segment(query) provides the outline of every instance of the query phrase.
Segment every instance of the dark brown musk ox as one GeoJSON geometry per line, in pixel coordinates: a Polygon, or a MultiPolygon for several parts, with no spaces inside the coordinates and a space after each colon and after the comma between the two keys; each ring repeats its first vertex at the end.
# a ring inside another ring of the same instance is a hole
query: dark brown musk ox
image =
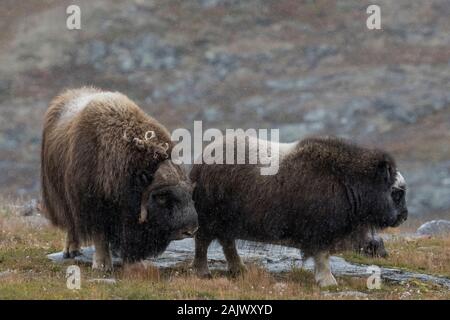
{"type": "Polygon", "coordinates": [[[156,120],[147,115],[133,102],[121,93],[103,91],[93,88],[82,88],[63,92],[52,101],[45,115],[42,144],[41,169],[43,211],[52,223],[68,232],[64,252],[65,258],[72,258],[80,253],[80,244],[93,242],[95,249],[93,268],[108,270],[112,268],[111,249],[117,250],[125,262],[131,262],[163,252],[171,240],[192,236],[197,228],[197,216],[192,200],[192,188],[185,173],[169,159],[173,145],[168,130],[156,120]]]}
{"type": "Polygon", "coordinates": [[[330,270],[329,256],[346,238],[373,228],[378,229],[397,226],[407,218],[405,199],[405,181],[397,169],[394,159],[387,153],[379,150],[365,148],[340,139],[331,137],[311,138],[288,144],[281,144],[260,140],[255,137],[240,139],[218,139],[204,149],[202,164],[193,165],[191,179],[195,185],[193,196],[198,215],[199,229],[195,237],[195,256],[193,267],[199,276],[209,276],[207,260],[207,249],[212,240],[217,239],[223,248],[229,269],[233,274],[245,270],[237,251],[235,243],[236,239],[283,245],[299,248],[303,253],[304,258],[313,257],[315,264],[315,279],[321,287],[338,284],[330,270]],[[271,175],[261,175],[261,162],[254,164],[216,164],[210,159],[221,147],[224,154],[228,148],[236,150],[239,143],[245,144],[246,156],[267,147],[268,154],[278,159],[278,171],[271,175]]]}

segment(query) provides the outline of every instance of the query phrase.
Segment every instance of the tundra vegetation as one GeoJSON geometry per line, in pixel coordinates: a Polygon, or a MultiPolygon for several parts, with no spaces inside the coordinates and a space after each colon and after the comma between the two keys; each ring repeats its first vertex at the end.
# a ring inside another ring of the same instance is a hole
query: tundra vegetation
{"type": "MultiPolygon", "coordinates": [[[[105,277],[103,272],[92,270],[90,265],[80,264],[82,279],[81,290],[69,290],[66,286],[66,267],[74,262],[55,264],[46,258],[47,254],[59,251],[64,240],[64,233],[51,225],[43,218],[37,215],[22,216],[17,207],[20,203],[14,200],[2,199],[0,206],[0,299],[356,299],[450,299],[450,291],[434,284],[414,280],[403,284],[384,281],[380,290],[367,290],[365,278],[337,277],[338,287],[321,291],[315,284],[312,272],[294,268],[289,272],[281,274],[270,273],[258,265],[249,264],[247,273],[237,277],[232,277],[226,272],[212,270],[212,279],[201,279],[195,276],[190,268],[191,260],[172,268],[160,269],[140,264],[131,265],[125,268],[116,268],[110,276],[117,280],[115,284],[91,282],[89,280],[105,277]],[[354,292],[367,294],[363,295],[354,292]]],[[[385,243],[390,254],[387,259],[378,258],[370,259],[347,251],[342,255],[350,261],[398,267],[403,269],[450,277],[450,237],[427,239],[408,239],[398,234],[412,231],[421,222],[410,220],[398,229],[386,230],[393,238],[385,243]]]]}

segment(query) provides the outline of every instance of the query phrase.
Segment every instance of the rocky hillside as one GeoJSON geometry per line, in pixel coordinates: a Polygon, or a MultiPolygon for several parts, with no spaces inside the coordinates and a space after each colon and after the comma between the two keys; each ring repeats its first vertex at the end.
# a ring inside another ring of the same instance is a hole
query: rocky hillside
{"type": "Polygon", "coordinates": [[[90,85],[125,92],[150,113],[172,129],[179,127],[192,127],[194,120],[203,120],[203,127],[234,128],[280,128],[282,141],[290,141],[312,134],[333,134],[353,139],[361,143],[386,148],[395,155],[410,186],[409,201],[412,215],[450,215],[450,19],[450,2],[446,0],[359,1],[291,0],[184,0],[175,1],[139,0],[131,1],[93,0],[77,1],[82,11],[82,30],[66,30],[66,7],[75,1],[22,1],[4,0],[0,17],[0,193],[16,196],[34,197],[39,193],[39,156],[42,116],[51,97],[63,88],[90,85]],[[373,2],[381,6],[382,30],[368,30],[366,8],[373,2]]]}

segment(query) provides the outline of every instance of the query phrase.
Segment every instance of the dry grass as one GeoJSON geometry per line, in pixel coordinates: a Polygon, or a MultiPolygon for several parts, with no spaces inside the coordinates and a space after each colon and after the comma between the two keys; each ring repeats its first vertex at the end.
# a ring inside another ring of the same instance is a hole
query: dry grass
{"type": "Polygon", "coordinates": [[[450,237],[432,238],[421,238],[423,239],[397,237],[391,240],[386,243],[390,255],[385,259],[369,258],[349,252],[345,253],[344,257],[348,260],[360,263],[369,264],[413,270],[417,272],[450,277],[450,237]]]}
{"type": "MultiPolygon", "coordinates": [[[[256,265],[250,265],[246,274],[235,278],[222,271],[214,271],[212,279],[198,279],[186,263],[174,268],[159,269],[151,265],[140,263],[116,269],[112,275],[106,275],[91,270],[89,266],[80,263],[82,278],[82,289],[73,291],[66,288],[66,268],[68,264],[54,264],[47,259],[46,254],[61,250],[63,234],[50,226],[40,217],[20,217],[15,207],[2,205],[0,211],[0,299],[233,299],[450,299],[450,293],[435,285],[414,281],[402,285],[391,283],[384,283],[381,290],[367,290],[365,279],[342,277],[338,278],[339,287],[323,292],[315,285],[312,273],[298,268],[284,274],[273,274],[256,265]],[[92,282],[88,280],[112,276],[117,280],[115,284],[92,282]]],[[[396,240],[387,243],[392,255],[386,260],[371,260],[347,253],[347,258],[360,262],[395,266],[429,273],[450,274],[449,244],[450,239],[423,239],[414,241],[396,240]]]]}

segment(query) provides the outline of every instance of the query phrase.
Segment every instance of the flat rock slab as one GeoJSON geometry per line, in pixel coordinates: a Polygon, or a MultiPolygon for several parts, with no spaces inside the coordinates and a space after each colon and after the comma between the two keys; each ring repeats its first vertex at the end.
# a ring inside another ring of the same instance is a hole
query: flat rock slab
{"type": "Polygon", "coordinates": [[[324,292],[322,295],[326,297],[334,297],[343,298],[362,299],[368,299],[369,295],[366,293],[361,292],[357,291],[344,291],[340,292],[324,292]]]}
{"type": "MultiPolygon", "coordinates": [[[[291,271],[293,267],[301,267],[312,271],[314,267],[314,263],[311,259],[303,261],[301,257],[301,253],[298,249],[274,245],[265,245],[249,242],[238,242],[238,249],[245,262],[253,262],[263,266],[271,272],[275,273],[291,271]]],[[[173,267],[179,264],[193,259],[194,245],[193,239],[186,239],[178,241],[173,241],[162,255],[156,258],[146,259],[153,265],[159,267],[173,267]]],[[[448,278],[416,273],[393,268],[380,267],[381,271],[381,278],[390,281],[399,282],[403,282],[415,279],[420,281],[431,282],[440,285],[449,290],[450,290],[450,279],[448,278]]],[[[334,274],[338,276],[368,277],[372,274],[367,265],[355,264],[350,263],[340,257],[331,256],[331,267],[334,274]]],[[[213,242],[208,250],[208,259],[210,268],[214,270],[226,270],[226,261],[219,243],[213,242]]],[[[76,261],[87,263],[92,263],[92,258],[94,251],[93,247],[82,248],[82,255],[75,258],[76,261]]],[[[55,262],[60,263],[65,261],[62,252],[51,254],[47,257],[55,262]]],[[[121,258],[114,257],[113,262],[116,266],[121,264],[121,258]]]]}
{"type": "Polygon", "coordinates": [[[4,271],[0,272],[0,279],[8,278],[10,276],[14,274],[14,272],[9,270],[4,271]]]}
{"type": "Polygon", "coordinates": [[[116,279],[112,278],[94,278],[96,279],[92,279],[88,280],[88,282],[97,283],[102,283],[106,284],[115,285],[117,283],[116,279]]]}

